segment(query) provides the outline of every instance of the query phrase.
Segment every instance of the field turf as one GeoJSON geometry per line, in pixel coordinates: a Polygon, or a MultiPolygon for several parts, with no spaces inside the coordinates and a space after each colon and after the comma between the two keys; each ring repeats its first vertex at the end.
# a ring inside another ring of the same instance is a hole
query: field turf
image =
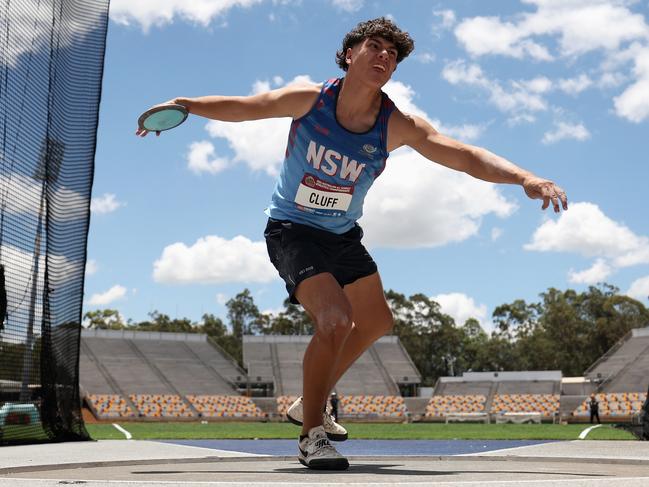
{"type": "MultiPolygon", "coordinates": [[[[387,423],[345,423],[350,439],[377,439],[450,440],[454,439],[471,440],[573,440],[578,439],[580,433],[591,425],[585,424],[557,425],[553,424],[492,424],[458,423],[452,424],[418,423],[401,424],[387,423]]],[[[133,438],[142,440],[149,439],[296,439],[301,429],[289,423],[209,422],[205,424],[190,422],[147,423],[121,422],[120,426],[130,432],[133,438]]],[[[586,440],[631,440],[635,439],[631,434],[608,425],[604,425],[591,431],[586,440]]],[[[86,424],[87,429],[93,439],[124,439],[125,435],[109,424],[86,424]]]]}

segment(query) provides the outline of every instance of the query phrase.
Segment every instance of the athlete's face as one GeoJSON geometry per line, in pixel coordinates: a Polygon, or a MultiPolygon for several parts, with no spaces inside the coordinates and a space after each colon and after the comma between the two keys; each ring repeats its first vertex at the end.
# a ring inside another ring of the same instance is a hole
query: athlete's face
{"type": "Polygon", "coordinates": [[[347,54],[348,72],[353,70],[354,73],[365,74],[372,81],[382,86],[388,81],[396,68],[398,51],[393,43],[380,37],[370,37],[353,47],[348,49],[347,54]]]}

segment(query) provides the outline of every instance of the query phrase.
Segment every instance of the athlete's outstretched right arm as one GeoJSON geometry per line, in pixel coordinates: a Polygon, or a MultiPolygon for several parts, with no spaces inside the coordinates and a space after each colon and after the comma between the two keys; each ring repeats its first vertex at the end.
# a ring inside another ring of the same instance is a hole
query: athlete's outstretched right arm
{"type": "MultiPolygon", "coordinates": [[[[286,117],[299,118],[310,110],[320,92],[321,85],[294,84],[279,89],[248,96],[208,96],[193,98],[178,97],[160,105],[173,103],[183,105],[192,114],[215,120],[237,122],[271,118],[286,117]]],[[[146,136],[149,131],[138,129],[136,135],[146,136]]]]}

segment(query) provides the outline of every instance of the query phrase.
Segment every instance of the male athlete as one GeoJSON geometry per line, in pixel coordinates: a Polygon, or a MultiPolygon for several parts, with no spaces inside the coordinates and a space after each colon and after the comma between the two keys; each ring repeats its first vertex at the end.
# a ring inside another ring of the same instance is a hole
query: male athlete
{"type": "MultiPolygon", "coordinates": [[[[521,185],[529,197],[543,200],[543,210],[552,204],[556,213],[568,207],[565,193],[551,181],[539,177],[484,149],[459,142],[441,134],[422,118],[400,111],[381,89],[390,79],[397,66],[414,48],[413,39],[385,17],[359,23],[346,37],[337,56],[338,65],[346,72],[344,78],[329,80],[318,86],[294,85],[251,96],[211,96],[196,98],[177,98],[171,101],[185,106],[189,113],[217,120],[235,122],[277,117],[292,117],[284,162],[267,213],[269,218],[265,233],[270,258],[285,282],[291,301],[302,305],[314,322],[315,333],[306,350],[303,363],[303,395],[288,410],[288,419],[303,426],[299,442],[299,461],[307,467],[319,469],[347,469],[349,461],[336,451],[328,440],[346,440],[348,432],[323,411],[330,392],[338,380],[359,356],[376,340],[391,330],[393,322],[376,265],[361,243],[363,232],[357,221],[361,216],[363,201],[368,189],[383,170],[390,152],[405,145],[413,148],[427,159],[486,181],[521,185]]],[[[138,130],[137,135],[145,136],[148,131],[138,130]]]]}

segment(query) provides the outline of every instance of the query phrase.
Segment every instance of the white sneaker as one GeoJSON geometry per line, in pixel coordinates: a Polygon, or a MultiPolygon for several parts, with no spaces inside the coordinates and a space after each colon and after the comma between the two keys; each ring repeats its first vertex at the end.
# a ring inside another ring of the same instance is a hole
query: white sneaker
{"type": "MultiPolygon", "coordinates": [[[[332,416],[327,412],[323,412],[323,425],[328,437],[331,441],[344,441],[348,439],[348,433],[346,429],[336,422],[332,416]]],[[[303,406],[302,397],[299,397],[288,409],[286,413],[287,418],[290,422],[299,426],[302,426],[303,422],[303,406]]]]}
{"type": "Polygon", "coordinates": [[[346,470],[349,466],[348,460],[335,449],[328,440],[327,435],[323,426],[317,426],[308,431],[308,435],[299,441],[299,452],[298,460],[308,468],[322,470],[346,470]]]}

